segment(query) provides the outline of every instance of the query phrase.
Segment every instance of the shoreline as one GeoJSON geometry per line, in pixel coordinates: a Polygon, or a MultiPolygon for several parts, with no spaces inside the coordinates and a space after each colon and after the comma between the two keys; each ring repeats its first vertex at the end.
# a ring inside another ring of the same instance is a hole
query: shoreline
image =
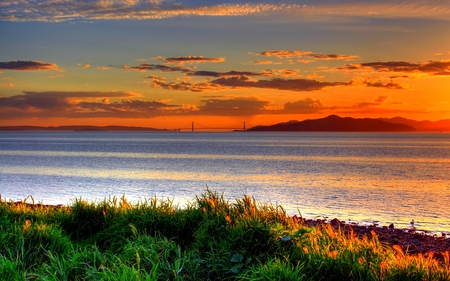
{"type": "MultiPolygon", "coordinates": [[[[431,231],[412,228],[408,229],[400,228],[395,228],[394,223],[389,226],[369,225],[362,225],[341,221],[335,218],[331,220],[313,219],[302,218],[296,215],[292,216],[288,215],[293,221],[308,227],[313,227],[330,224],[336,230],[342,229],[346,235],[354,235],[360,238],[367,236],[370,240],[375,234],[381,243],[391,246],[397,245],[401,247],[405,254],[423,254],[427,255],[432,254],[439,259],[443,258],[443,253],[450,252],[450,233],[444,232],[439,236],[431,231]]],[[[5,203],[17,205],[24,205],[32,209],[39,208],[50,208],[55,209],[72,208],[63,204],[53,205],[37,203],[30,203],[19,201],[1,201],[5,203]]]]}
{"type": "Polygon", "coordinates": [[[440,258],[445,251],[450,252],[450,233],[442,232],[440,236],[429,231],[412,228],[410,229],[397,228],[393,225],[387,226],[365,225],[348,224],[337,219],[333,219],[328,222],[322,220],[304,219],[293,216],[293,219],[307,226],[316,226],[322,224],[329,224],[336,230],[340,229],[349,235],[353,234],[360,238],[366,235],[369,239],[376,235],[381,243],[387,244],[390,246],[399,245],[405,253],[414,254],[433,254],[440,258]]]}

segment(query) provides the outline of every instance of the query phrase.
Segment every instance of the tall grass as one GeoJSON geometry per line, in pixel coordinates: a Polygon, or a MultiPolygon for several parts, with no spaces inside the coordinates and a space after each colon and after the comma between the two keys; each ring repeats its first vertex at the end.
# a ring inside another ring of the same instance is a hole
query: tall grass
{"type": "Polygon", "coordinates": [[[0,280],[450,280],[450,260],[448,252],[444,254],[444,260],[437,261],[432,255],[411,255],[404,253],[400,247],[391,247],[381,244],[374,233],[369,237],[358,238],[325,224],[314,227],[309,227],[288,216],[282,207],[258,203],[248,196],[231,201],[208,189],[188,207],[181,209],[169,200],[148,199],[132,205],[124,198],[112,197],[97,203],[76,199],[71,206],[60,208],[37,205],[17,204],[4,200],[0,201],[0,280]]]}

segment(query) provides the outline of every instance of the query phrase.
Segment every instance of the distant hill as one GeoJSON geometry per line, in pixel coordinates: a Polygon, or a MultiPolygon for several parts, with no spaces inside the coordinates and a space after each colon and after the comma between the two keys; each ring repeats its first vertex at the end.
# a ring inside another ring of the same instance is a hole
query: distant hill
{"type": "Polygon", "coordinates": [[[365,132],[398,132],[417,131],[414,127],[408,125],[384,121],[379,119],[371,119],[369,118],[359,119],[348,117],[343,118],[336,115],[332,115],[321,119],[298,121],[290,121],[285,123],[281,123],[269,126],[257,126],[249,129],[246,131],[339,131],[358,132],[356,131],[365,132]]]}
{"type": "Polygon", "coordinates": [[[450,131],[450,119],[436,121],[434,122],[426,120],[424,121],[417,121],[400,117],[396,117],[392,118],[380,118],[377,120],[381,120],[387,122],[407,125],[413,127],[418,131],[450,131]]]}
{"type": "Polygon", "coordinates": [[[104,126],[74,125],[72,126],[60,126],[56,127],[50,126],[51,127],[31,126],[0,126],[0,131],[84,131],[88,132],[99,131],[137,131],[141,132],[154,131],[168,131],[164,129],[158,129],[147,127],[141,127],[119,126],[104,126]]]}

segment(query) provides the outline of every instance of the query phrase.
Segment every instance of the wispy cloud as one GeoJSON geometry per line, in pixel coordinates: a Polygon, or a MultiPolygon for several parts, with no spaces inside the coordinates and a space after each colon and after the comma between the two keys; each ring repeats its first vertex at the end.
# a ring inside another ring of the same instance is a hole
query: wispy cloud
{"type": "Polygon", "coordinates": [[[281,10],[291,6],[283,4],[252,4],[248,3],[238,4],[233,4],[229,3],[214,5],[206,5],[200,6],[187,3],[176,3],[172,1],[132,1],[128,0],[120,1],[108,1],[102,0],[94,1],[72,0],[45,0],[37,2],[24,0],[12,1],[8,1],[1,2],[0,9],[0,20],[9,21],[39,21],[56,22],[78,20],[126,20],[133,19],[138,20],[159,19],[183,16],[243,16],[281,10]]]}
{"type": "Polygon", "coordinates": [[[280,1],[260,1],[250,1],[240,3],[223,1],[219,4],[207,5],[199,5],[195,3],[186,1],[156,0],[143,1],[137,0],[95,0],[91,1],[75,0],[44,0],[40,1],[24,0],[5,0],[0,3],[0,20],[7,21],[40,21],[55,22],[79,20],[127,20],[132,19],[139,20],[158,19],[178,17],[208,16],[213,17],[233,16],[266,15],[270,13],[278,13],[291,14],[302,20],[317,20],[324,17],[336,16],[349,17],[373,17],[396,18],[436,18],[446,20],[450,18],[450,9],[446,0],[431,0],[427,1],[417,0],[395,3],[391,1],[358,1],[330,3],[329,1],[317,0],[313,2],[304,0],[298,1],[294,4],[280,1]]]}
{"type": "Polygon", "coordinates": [[[10,70],[23,71],[54,71],[61,72],[61,71],[55,63],[50,63],[38,61],[27,61],[17,60],[19,61],[0,62],[0,69],[10,70]]]}

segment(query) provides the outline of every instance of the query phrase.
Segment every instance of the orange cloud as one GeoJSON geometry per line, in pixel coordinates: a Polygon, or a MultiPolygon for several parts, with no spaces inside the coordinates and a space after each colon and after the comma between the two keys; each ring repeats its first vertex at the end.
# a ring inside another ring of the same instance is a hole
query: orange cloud
{"type": "MultiPolygon", "coordinates": [[[[287,50],[270,50],[268,51],[264,51],[256,54],[258,55],[272,57],[276,57],[280,59],[289,59],[295,57],[301,58],[305,56],[313,58],[315,60],[351,60],[359,57],[355,55],[343,55],[333,54],[325,55],[327,54],[314,53],[309,51],[287,50]]],[[[309,63],[314,60],[303,60],[299,60],[299,62],[309,63]]]]}
{"type": "Polygon", "coordinates": [[[19,61],[0,62],[0,69],[10,70],[21,71],[55,71],[59,72],[61,71],[55,63],[49,63],[38,61],[25,61],[17,60],[19,61]]]}

